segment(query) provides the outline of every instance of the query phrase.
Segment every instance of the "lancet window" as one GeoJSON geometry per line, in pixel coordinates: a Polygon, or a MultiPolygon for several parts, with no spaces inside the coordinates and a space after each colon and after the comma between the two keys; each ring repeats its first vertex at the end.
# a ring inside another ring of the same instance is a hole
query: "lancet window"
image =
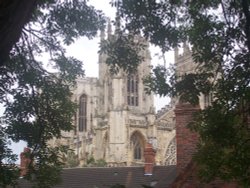
{"type": "Polygon", "coordinates": [[[139,81],[138,76],[137,74],[130,74],[129,76],[128,74],[127,81],[127,104],[130,106],[138,106],[139,104],[138,86],[139,81]]]}
{"type": "Polygon", "coordinates": [[[81,132],[85,132],[87,129],[87,97],[84,93],[82,96],[81,94],[79,105],[79,131],[81,132]]]}
{"type": "Polygon", "coordinates": [[[133,158],[136,160],[140,160],[142,159],[143,151],[143,141],[142,136],[138,133],[134,133],[131,137],[131,142],[133,154],[133,158]]]}

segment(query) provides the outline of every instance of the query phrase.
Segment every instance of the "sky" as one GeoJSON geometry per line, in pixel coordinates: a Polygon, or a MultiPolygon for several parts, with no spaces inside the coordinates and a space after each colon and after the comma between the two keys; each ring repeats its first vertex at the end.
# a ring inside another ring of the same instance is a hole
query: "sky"
{"type": "MultiPolygon", "coordinates": [[[[67,48],[67,51],[68,55],[71,55],[83,61],[83,67],[85,71],[85,75],[88,77],[98,77],[98,54],[100,38],[99,35],[97,37],[91,40],[89,40],[86,38],[82,38],[78,40],[72,45],[67,48]]],[[[89,3],[95,7],[95,8],[103,11],[105,15],[113,20],[114,20],[116,12],[116,9],[109,4],[110,0],[90,0],[89,3]]],[[[160,49],[151,45],[150,48],[151,55],[152,59],[152,65],[155,66],[159,64],[163,65],[163,59],[159,57],[160,56],[155,54],[161,54],[161,53],[160,49]]],[[[159,96],[155,96],[154,99],[156,111],[162,108],[163,107],[170,101],[169,98],[160,98],[159,96]]],[[[167,65],[171,63],[173,64],[174,62],[174,54],[173,52],[169,52],[165,54],[165,56],[167,65]]]]}
{"type": "MultiPolygon", "coordinates": [[[[90,40],[86,38],[82,38],[78,39],[75,43],[66,48],[68,55],[73,56],[83,62],[83,67],[85,71],[85,75],[88,77],[98,77],[98,54],[100,38],[98,34],[98,36],[91,40],[90,40]]],[[[89,3],[95,7],[95,8],[103,11],[107,17],[111,18],[113,20],[115,16],[116,9],[111,7],[110,3],[109,5],[110,0],[90,0],[89,3]]],[[[151,45],[150,48],[151,55],[152,59],[152,65],[154,66],[158,64],[164,65],[163,64],[163,59],[156,55],[157,54],[161,54],[160,49],[151,45]]],[[[167,105],[170,100],[168,99],[170,98],[160,98],[159,96],[155,96],[154,99],[156,111],[167,105]]],[[[21,142],[13,144],[12,143],[11,147],[15,153],[19,155],[23,150],[25,146],[25,142],[21,142]]],[[[174,52],[170,52],[165,54],[165,57],[167,65],[174,62],[174,52]]],[[[19,160],[16,162],[19,163],[19,160]]]]}

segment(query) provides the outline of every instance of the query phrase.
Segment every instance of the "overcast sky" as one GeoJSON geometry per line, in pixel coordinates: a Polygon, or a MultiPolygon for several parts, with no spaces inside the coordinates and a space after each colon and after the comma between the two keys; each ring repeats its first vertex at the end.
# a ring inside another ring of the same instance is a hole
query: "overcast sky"
{"type": "MultiPolygon", "coordinates": [[[[67,51],[68,55],[74,56],[78,59],[83,61],[83,67],[85,71],[85,75],[88,77],[98,77],[98,53],[100,38],[98,35],[97,37],[91,40],[89,40],[86,38],[81,38],[78,40],[72,45],[68,47],[67,46],[67,51]]],[[[96,9],[102,10],[105,14],[105,15],[109,17],[113,20],[115,16],[115,13],[116,9],[111,7],[110,3],[109,5],[110,0],[90,0],[89,3],[93,5],[96,9]]],[[[156,55],[157,53],[160,54],[160,50],[158,48],[151,46],[150,48],[152,60],[152,65],[162,64],[163,66],[163,60],[156,55]]],[[[158,110],[165,106],[169,102],[169,98],[162,98],[155,96],[155,104],[156,110],[158,110]]],[[[19,155],[23,150],[26,144],[24,142],[20,142],[16,144],[12,144],[12,149],[13,149],[15,153],[19,155]]],[[[174,57],[173,52],[172,52],[165,54],[166,62],[167,64],[175,62],[174,61],[174,57]]]]}
{"type": "MultiPolygon", "coordinates": [[[[83,67],[85,71],[85,75],[88,77],[98,77],[98,53],[100,38],[98,35],[97,37],[91,40],[89,40],[86,38],[82,38],[78,40],[72,45],[67,48],[67,53],[83,61],[83,67]]],[[[114,8],[109,4],[110,0],[90,0],[89,3],[95,7],[95,8],[103,11],[107,17],[112,18],[110,19],[114,20],[116,9],[114,8]]],[[[151,45],[150,49],[151,53],[152,61],[152,65],[162,64],[163,66],[163,59],[156,55],[157,54],[161,54],[160,49],[155,47],[151,45]]],[[[158,110],[165,106],[169,101],[169,99],[167,98],[162,98],[155,96],[155,104],[156,110],[158,110]]],[[[174,61],[174,57],[173,52],[170,52],[165,55],[166,61],[167,64],[175,62],[174,61]]]]}

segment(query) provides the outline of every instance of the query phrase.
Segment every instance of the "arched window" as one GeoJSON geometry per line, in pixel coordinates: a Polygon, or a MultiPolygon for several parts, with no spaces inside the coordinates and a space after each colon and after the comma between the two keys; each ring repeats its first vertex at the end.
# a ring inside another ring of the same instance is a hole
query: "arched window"
{"type": "Polygon", "coordinates": [[[142,150],[141,152],[142,149],[139,143],[137,143],[139,142],[135,143],[134,148],[134,152],[133,156],[134,154],[134,159],[137,159],[138,160],[142,158],[142,150]]]}
{"type": "Polygon", "coordinates": [[[127,104],[130,106],[137,106],[139,105],[138,90],[138,83],[139,79],[137,74],[131,74],[133,75],[128,75],[127,80],[127,104]]]}
{"type": "Polygon", "coordinates": [[[143,138],[141,134],[137,132],[135,132],[131,137],[131,143],[133,154],[133,159],[137,160],[141,160],[143,155],[143,146],[144,148],[143,142],[143,138]]]}
{"type": "Polygon", "coordinates": [[[87,130],[87,97],[84,93],[80,98],[79,107],[79,131],[82,132],[87,130]]]}

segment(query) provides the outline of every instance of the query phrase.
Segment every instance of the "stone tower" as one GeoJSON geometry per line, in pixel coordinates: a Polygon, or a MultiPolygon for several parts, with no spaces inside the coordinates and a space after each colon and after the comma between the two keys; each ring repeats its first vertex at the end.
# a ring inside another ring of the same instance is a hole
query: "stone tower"
{"type": "MultiPolygon", "coordinates": [[[[187,42],[184,42],[182,46],[183,52],[181,53],[179,53],[179,49],[177,48],[175,48],[175,62],[176,72],[177,76],[181,76],[185,74],[188,74],[197,72],[197,64],[195,64],[195,63],[192,56],[192,52],[187,42]]],[[[199,96],[199,104],[201,108],[202,109],[206,108],[211,103],[212,99],[212,95],[210,94],[205,94],[201,93],[199,96]]],[[[177,98],[173,99],[175,104],[179,103],[177,98]]]]}
{"type": "MultiPolygon", "coordinates": [[[[145,93],[143,82],[143,78],[150,73],[150,67],[151,59],[148,42],[138,35],[135,40],[140,40],[147,46],[140,52],[144,57],[144,61],[139,66],[136,73],[130,75],[121,70],[115,75],[111,74],[108,66],[105,62],[108,54],[99,54],[99,78],[95,78],[81,77],[76,80],[77,84],[72,90],[73,95],[72,100],[76,102],[79,106],[74,118],[75,130],[62,133],[63,139],[54,139],[49,143],[53,146],[62,144],[67,145],[74,150],[80,161],[80,166],[88,164],[89,159],[93,158],[96,160],[105,160],[109,166],[121,166],[144,165],[144,157],[143,153],[147,143],[151,143],[156,151],[156,164],[167,165],[171,165],[176,163],[175,138],[175,130],[173,113],[163,110],[160,116],[155,114],[153,96],[145,93]]],[[[101,31],[101,40],[106,40],[114,34],[110,23],[107,28],[107,32],[101,31]]]]}
{"type": "MultiPolygon", "coordinates": [[[[99,82],[101,91],[100,93],[101,109],[99,109],[99,117],[106,117],[106,128],[98,126],[97,133],[104,138],[103,143],[96,145],[96,153],[100,154],[95,157],[97,158],[100,156],[103,146],[108,143],[105,153],[101,156],[105,157],[107,162],[116,165],[129,165],[132,161],[130,154],[130,138],[134,131],[137,130],[136,137],[139,136],[140,147],[143,148],[148,138],[154,136],[153,130],[149,130],[148,126],[152,125],[154,121],[154,110],[153,95],[147,95],[144,90],[143,78],[150,73],[150,67],[149,69],[151,59],[148,48],[148,44],[143,38],[138,36],[137,40],[144,40],[146,47],[141,53],[144,55],[144,62],[139,65],[138,70],[135,74],[129,75],[122,70],[120,70],[117,74],[113,75],[110,73],[108,65],[105,62],[107,56],[104,54],[99,55],[99,82]],[[135,127],[139,129],[145,129],[147,126],[147,131],[139,132],[135,127]]],[[[109,23],[107,34],[107,38],[112,35],[111,27],[109,23]]],[[[105,40],[105,34],[102,30],[101,36],[101,40],[105,40]]],[[[142,150],[140,156],[137,157],[142,159],[142,150]]]]}

